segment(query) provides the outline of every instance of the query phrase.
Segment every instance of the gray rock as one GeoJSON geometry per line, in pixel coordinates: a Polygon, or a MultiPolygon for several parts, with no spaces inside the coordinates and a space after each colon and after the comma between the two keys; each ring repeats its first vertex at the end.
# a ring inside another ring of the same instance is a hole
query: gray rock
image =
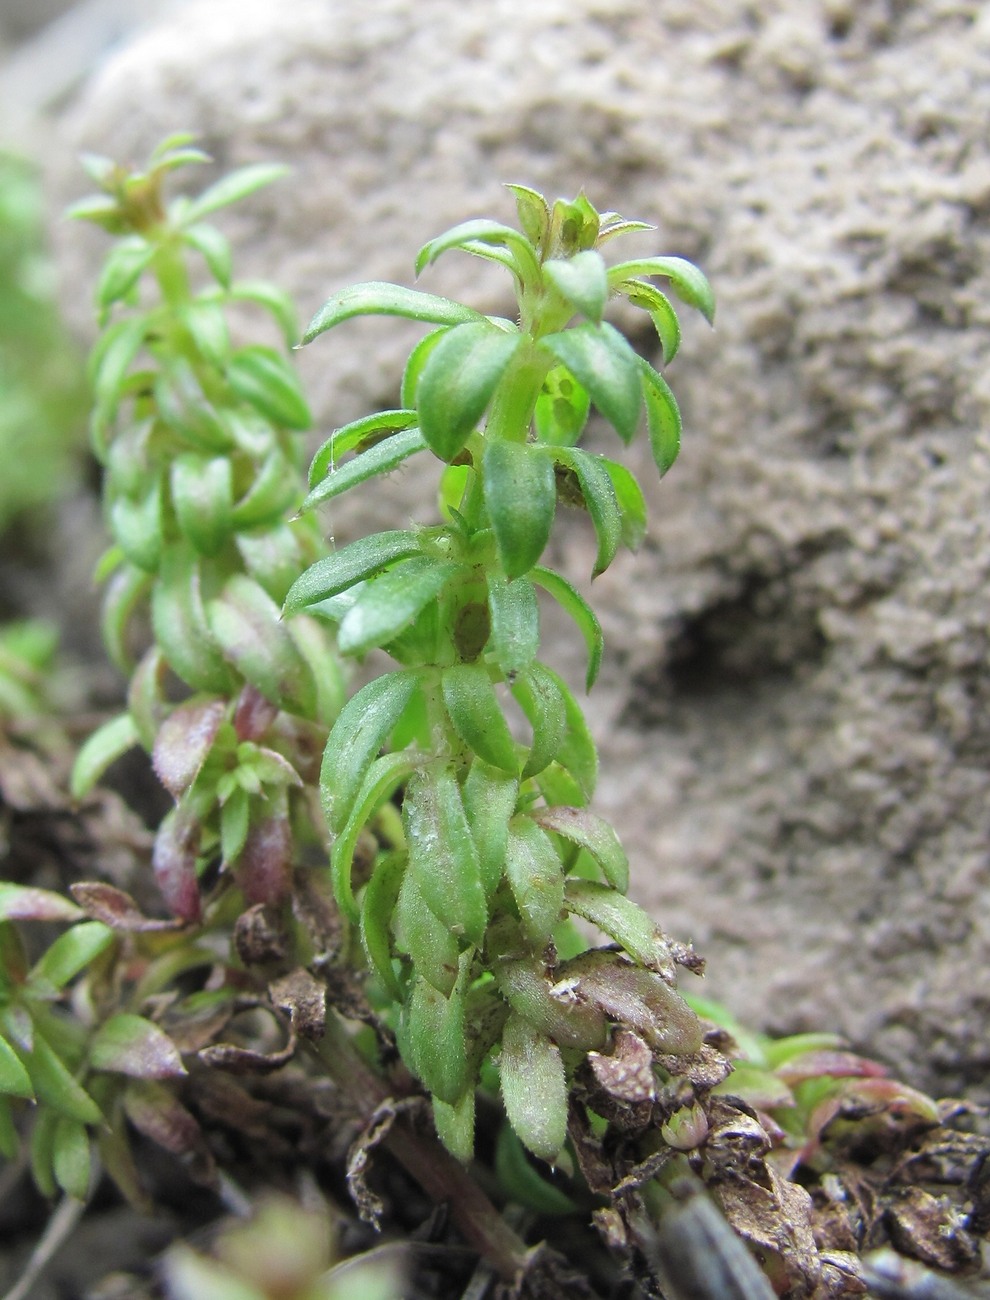
{"type": "MultiPolygon", "coordinates": [[[[600,810],[614,819],[633,855],[635,891],[676,934],[693,938],[709,958],[708,990],[750,1021],[778,1030],[836,1026],[914,1081],[940,1092],[986,1090],[989,938],[990,680],[987,676],[990,278],[990,12],[977,2],[858,0],[529,0],[333,3],[200,0],[114,58],[70,110],[63,134],[73,145],[140,159],[161,135],[194,128],[221,165],[284,158],[295,175],[228,219],[245,272],[279,279],[309,313],[353,278],[411,280],[411,256],[422,241],[467,215],[513,215],[501,179],[569,195],[583,185],[596,203],[659,223],[639,247],[698,258],[719,294],[718,331],[687,320],[684,350],[671,369],[688,428],[682,461],[661,488],[650,486],[651,540],[638,561],[624,556],[594,587],[609,639],[605,683],[592,711],[603,745],[600,810]]],[[[376,320],[321,338],[301,358],[324,432],[379,403],[392,403],[407,337],[376,320]]],[[[332,516],[337,538],[429,511],[432,475],[406,473],[332,516]]],[[[509,302],[498,279],[451,255],[427,284],[497,311],[509,302]]],[[[584,582],[592,554],[586,527],[573,519],[554,542],[557,560],[584,582]]],[[[65,236],[64,264],[73,284],[93,279],[98,240],[65,236]]],[[[554,622],[548,652],[578,677],[579,655],[554,622]]],[[[78,189],[64,143],[58,183],[64,195],[78,189]]],[[[649,480],[643,447],[633,455],[649,480]]]]}

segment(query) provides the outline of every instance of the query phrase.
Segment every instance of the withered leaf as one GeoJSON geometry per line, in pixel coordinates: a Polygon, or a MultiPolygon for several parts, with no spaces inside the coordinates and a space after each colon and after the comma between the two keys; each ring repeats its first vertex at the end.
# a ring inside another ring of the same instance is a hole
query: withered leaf
{"type": "Polygon", "coordinates": [[[183,923],[175,919],[152,918],[145,915],[131,896],[121,889],[101,882],[80,882],[70,886],[70,892],[81,908],[91,917],[115,929],[128,932],[149,932],[179,928],[183,923]]]}
{"type": "Polygon", "coordinates": [[[304,1039],[317,1040],[325,1034],[327,1011],[327,995],[326,986],[305,969],[301,967],[269,983],[268,990],[273,1005],[289,1015],[293,1030],[304,1039]]]}

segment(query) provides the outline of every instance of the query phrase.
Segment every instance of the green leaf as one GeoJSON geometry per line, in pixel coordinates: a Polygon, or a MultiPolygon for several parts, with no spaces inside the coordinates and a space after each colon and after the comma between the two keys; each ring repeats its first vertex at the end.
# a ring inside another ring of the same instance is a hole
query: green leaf
{"type": "Polygon", "coordinates": [[[111,1016],[96,1032],[90,1045],[90,1064],[94,1069],[118,1073],[137,1078],[154,1079],[177,1078],[186,1074],[179,1052],[169,1036],[155,1024],[140,1016],[122,1012],[111,1016]]]}
{"type": "Polygon", "coordinates": [[[596,324],[600,324],[608,295],[608,284],[605,264],[600,254],[591,248],[577,253],[569,259],[550,259],[543,264],[544,275],[561,297],[577,312],[583,315],[596,324]]]}
{"type": "Polygon", "coordinates": [[[600,457],[576,448],[557,448],[552,453],[556,463],[574,476],[580,489],[580,497],[592,520],[598,541],[598,549],[592,577],[597,577],[608,568],[614,558],[622,538],[622,521],[611,477],[600,457]]]}
{"type": "Polygon", "coordinates": [[[541,1033],[524,1017],[514,1012],[509,1017],[503,1031],[500,1070],[501,1089],[509,1122],[521,1141],[534,1155],[551,1163],[556,1161],[566,1137],[567,1111],[567,1088],[565,1071],[559,1048],[541,1033]]]}
{"type": "Polygon", "coordinates": [[[395,530],[378,533],[351,543],[313,565],[303,573],[291,587],[285,601],[283,613],[288,615],[333,596],[374,575],[396,560],[420,554],[419,540],[415,532],[395,530]]]}
{"type": "Polygon", "coordinates": [[[339,650],[345,654],[362,655],[376,646],[386,646],[411,624],[429,603],[436,600],[445,586],[463,570],[457,562],[439,562],[431,557],[419,555],[400,562],[388,571],[367,581],[362,588],[355,602],[340,624],[337,641],[339,650]]]}
{"type": "Polygon", "coordinates": [[[219,305],[212,301],[196,299],[181,309],[180,316],[199,354],[208,364],[221,370],[225,368],[230,351],[230,335],[225,316],[219,305]]]}
{"type": "Polygon", "coordinates": [[[442,327],[429,333],[417,343],[411,352],[405,366],[401,386],[400,397],[403,407],[416,409],[418,402],[418,389],[420,377],[431,354],[450,327],[442,327]]]}
{"type": "Polygon", "coordinates": [[[561,575],[551,570],[538,566],[531,571],[532,580],[550,594],[572,618],[585,641],[588,652],[588,665],[585,688],[590,692],[598,676],[604,648],[604,638],[600,623],[592,608],[572,585],[561,575]]]}
{"type": "Polygon", "coordinates": [[[532,245],[538,249],[543,245],[549,231],[550,209],[544,196],[534,189],[523,185],[510,183],[505,186],[514,194],[521,228],[532,245]]]}
{"type": "Polygon", "coordinates": [[[557,751],[556,758],[572,775],[579,784],[587,800],[591,798],[597,781],[598,760],[594,741],[581,708],[567,684],[562,678],[544,665],[536,665],[547,678],[551,680],[562,702],[566,721],[564,737],[557,751]]]}
{"type": "Polygon", "coordinates": [[[415,267],[417,277],[426,266],[433,263],[443,252],[475,242],[508,248],[512,253],[516,274],[524,285],[534,287],[540,283],[540,268],[534,249],[524,234],[506,225],[482,218],[465,221],[425,244],[417,256],[415,267]]]}
{"type": "Polygon", "coordinates": [[[416,766],[415,759],[406,752],[385,754],[374,760],[368,768],[355,798],[350,816],[333,844],[331,864],[334,893],[341,910],[352,921],[359,920],[359,911],[354,896],[351,875],[353,860],[360,833],[381,805],[410,777],[416,766]]]}
{"type": "Polygon", "coordinates": [[[436,1095],[432,1099],[434,1123],[439,1137],[446,1149],[463,1164],[468,1165],[474,1156],[475,1115],[475,1095],[473,1086],[468,1086],[458,1100],[452,1105],[441,1100],[436,1095]]]}
{"type": "Polygon", "coordinates": [[[152,589],[152,623],[155,636],[173,670],[193,689],[219,694],[227,694],[233,690],[235,679],[213,639],[202,602],[199,564],[194,549],[173,543],[164,552],[160,580],[152,589]]]}
{"type": "Polygon", "coordinates": [[[300,512],[305,512],[338,496],[355,486],[377,476],[389,473],[416,452],[426,449],[427,445],[418,428],[412,428],[395,434],[356,456],[342,466],[333,469],[323,481],[305,498],[300,512]]]}
{"type": "Polygon", "coordinates": [[[266,164],[254,164],[237,169],[206,189],[199,197],[188,204],[182,215],[183,225],[188,226],[198,221],[203,217],[221,208],[231,205],[288,174],[289,169],[282,165],[266,164]]]}
{"type": "Polygon", "coordinates": [[[509,823],[515,809],[520,784],[516,777],[475,759],[465,780],[462,792],[465,813],[478,851],[480,873],[487,897],[490,901],[503,878],[509,823]]]}
{"type": "Polygon", "coordinates": [[[302,343],[307,344],[323,332],[352,317],[378,314],[403,317],[423,322],[449,326],[467,322],[479,322],[485,319],[480,312],[447,299],[385,282],[367,282],[351,286],[332,295],[312,320],[303,336],[302,343]]]}
{"type": "Polygon", "coordinates": [[[305,564],[304,551],[296,532],[287,523],[277,523],[271,526],[249,530],[237,530],[234,540],[247,571],[272,598],[281,604],[291,585],[305,564]]]}
{"type": "Polygon", "coordinates": [[[224,864],[229,865],[235,863],[245,846],[250,822],[250,795],[241,787],[237,787],[223,803],[220,810],[220,819],[221,855],[224,864]]]}
{"type": "Polygon", "coordinates": [[[642,400],[639,376],[639,358],[621,334],[606,322],[596,326],[590,322],[540,339],[540,344],[568,369],[587,391],[593,403],[614,428],[625,443],[631,442],[637,428],[642,400]]]}
{"type": "Polygon", "coordinates": [[[510,1125],[505,1124],[499,1131],[496,1148],[495,1169],[500,1185],[510,1201],[535,1211],[541,1215],[572,1215],[579,1211],[574,1201],[559,1189],[542,1177],[527,1157],[520,1141],[510,1125]]]}
{"type": "Polygon", "coordinates": [[[448,997],[422,977],[415,978],[409,1001],[404,1011],[405,1027],[404,1037],[411,1057],[410,1063],[427,1089],[441,1100],[452,1106],[458,1102],[469,1082],[465,1025],[465,993],[473,954],[465,952],[460,959],[458,976],[448,997]]]}
{"type": "Polygon", "coordinates": [[[360,921],[362,944],[372,968],[390,997],[398,1004],[404,999],[404,991],[396,976],[393,965],[390,936],[396,905],[406,866],[406,857],[402,852],[381,854],[362,896],[360,921]]]}
{"type": "Polygon", "coordinates": [[[132,236],[117,243],[106,258],[97,286],[95,297],[101,320],[105,320],[110,307],[116,302],[127,297],[157,252],[157,247],[140,236],[132,236]]]}
{"type": "Polygon", "coordinates": [[[634,475],[625,466],[601,456],[600,461],[610,477],[620,511],[622,531],[621,538],[623,544],[631,551],[637,551],[645,535],[647,514],[644,496],[634,475]]]}
{"type": "Polygon", "coordinates": [[[124,389],[130,368],[144,344],[148,323],[145,317],[129,317],[118,322],[105,332],[89,359],[87,370],[94,393],[94,409],[91,426],[94,449],[101,462],[105,459],[107,441],[124,389]]]}
{"type": "Polygon", "coordinates": [[[679,409],[674,395],[664,379],[644,360],[640,360],[643,395],[646,405],[649,437],[654,460],[662,477],[676,460],[680,447],[682,427],[679,409]]]}
{"type": "Polygon", "coordinates": [[[404,873],[393,917],[393,924],[397,949],[410,957],[416,972],[443,993],[450,994],[458,973],[459,945],[457,940],[429,907],[423,898],[414,876],[407,868],[404,873]]]}
{"type": "Polygon", "coordinates": [[[270,348],[260,345],[252,345],[240,349],[232,355],[227,367],[227,379],[238,396],[252,405],[275,425],[296,430],[308,429],[313,421],[297,375],[281,354],[270,348]]]}
{"type": "Polygon", "coordinates": [[[571,446],[577,443],[587,422],[590,406],[590,399],[587,391],[565,366],[554,366],[547,375],[534,409],[534,422],[539,443],[561,446],[571,446]]]}
{"type": "Polygon", "coordinates": [[[207,397],[196,369],[186,357],[173,354],[154,378],[154,399],[160,420],[180,435],[183,440],[194,447],[209,453],[229,453],[233,444],[228,409],[219,410],[207,397]]]}
{"type": "Polygon", "coordinates": [[[6,1040],[0,1035],[0,1094],[29,1099],[34,1099],[34,1092],[29,1075],[17,1054],[6,1040]]]}
{"type": "Polygon", "coordinates": [[[36,1186],[43,1196],[50,1199],[54,1198],[58,1191],[52,1167],[52,1161],[54,1137],[59,1118],[57,1111],[41,1107],[37,1114],[30,1134],[29,1145],[31,1172],[36,1186]]]}
{"type": "Polygon", "coordinates": [[[99,1124],[103,1117],[97,1105],[74,1077],[60,1058],[39,1031],[35,1028],[33,1049],[30,1053],[18,1053],[29,1074],[38,1101],[49,1106],[60,1115],[87,1124],[99,1124]]]}
{"type": "Polygon", "coordinates": [[[6,1161],[13,1161],[17,1159],[20,1149],[20,1137],[12,1113],[12,1103],[0,1094],[0,1154],[6,1161]]]}
{"type": "Polygon", "coordinates": [[[461,324],[447,332],[432,351],[423,369],[417,388],[417,401],[422,435],[437,457],[449,462],[454,459],[479,421],[521,341],[521,336],[505,334],[485,321],[461,324]]]}
{"type": "Polygon", "coordinates": [[[291,347],[296,343],[298,336],[298,326],[295,307],[290,297],[281,290],[264,281],[238,281],[231,286],[226,297],[231,301],[245,301],[261,306],[269,312],[281,330],[286,346],[291,347]]]}
{"type": "Polygon", "coordinates": [[[52,1145],[52,1168],[57,1183],[69,1196],[79,1201],[85,1201],[88,1197],[90,1178],[90,1141],[85,1126],[77,1120],[61,1117],[55,1127],[52,1145]]]}
{"type": "Polygon", "coordinates": [[[479,944],[483,941],[488,915],[487,899],[481,878],[479,856],[465,816],[460,788],[450,767],[417,772],[410,780],[403,803],[403,817],[409,852],[409,869],[425,902],[444,925],[459,939],[479,944]]]}
{"type": "Polygon", "coordinates": [[[314,488],[327,476],[337,472],[337,460],[350,452],[357,450],[362,453],[379,443],[390,439],[392,435],[417,425],[418,415],[416,409],[385,410],[356,420],[337,430],[319,447],[312,461],[309,474],[309,487],[314,488]]]}
{"type": "Polygon", "coordinates": [[[489,607],[492,651],[497,665],[507,677],[526,670],[533,661],[539,648],[539,611],[534,586],[528,577],[520,577],[511,582],[493,575],[488,582],[488,603],[489,607]]]}
{"type": "Polygon", "coordinates": [[[488,764],[515,776],[519,768],[516,746],[502,712],[487,669],[482,663],[456,665],[442,670],[441,679],[444,702],[454,730],[470,749],[488,764]]]}
{"type": "Polygon", "coordinates": [[[262,464],[244,495],[234,506],[231,517],[234,525],[238,530],[263,526],[276,526],[284,521],[285,514],[298,505],[300,495],[296,470],[279,448],[274,448],[262,464]]]}
{"type": "Polygon", "coordinates": [[[100,921],[87,921],[75,925],[56,939],[33,967],[28,978],[31,985],[43,991],[63,988],[114,941],[113,931],[100,921]]]}
{"type": "Polygon", "coordinates": [[[556,497],[553,463],[543,447],[499,440],[489,443],[485,450],[483,466],[484,496],[503,567],[509,580],[525,575],[538,561],[549,539],[555,511],[556,497]]]}
{"type": "Polygon", "coordinates": [[[678,317],[667,296],[648,281],[632,279],[613,286],[616,291],[626,296],[631,304],[649,312],[661,343],[664,364],[670,364],[680,347],[681,333],[678,317]]]}
{"type": "Polygon", "coordinates": [[[530,722],[534,734],[529,756],[522,773],[524,779],[537,774],[556,756],[565,735],[567,721],[564,696],[556,676],[536,661],[512,686],[512,691],[530,722]]]}
{"type": "Polygon", "coordinates": [[[124,713],[103,724],[86,741],[78,752],[72,771],[70,789],[73,800],[81,800],[92,790],[109,767],[123,755],[139,743],[139,735],[135,722],[129,713],[124,713]]]}
{"type": "Polygon", "coordinates": [[[226,583],[219,597],[211,601],[207,608],[207,619],[211,635],[227,659],[245,679],[273,703],[308,717],[315,706],[315,684],[312,674],[281,618],[278,606],[253,579],[244,574],[234,574],[226,583]]]}
{"type": "Polygon", "coordinates": [[[202,555],[215,555],[229,538],[232,527],[232,466],[229,457],[208,458],[195,453],[186,453],[176,457],[172,464],[171,479],[172,500],[180,528],[202,555]]]}
{"type": "Polygon", "coordinates": [[[368,769],[409,703],[419,681],[419,674],[412,670],[400,670],[375,679],[355,694],[343,708],[330,734],[324,755],[320,780],[324,811],[332,833],[339,836],[348,820],[368,769]]]}
{"type": "Polygon", "coordinates": [[[637,963],[660,974],[673,975],[673,966],[669,943],[665,935],[645,911],[611,886],[592,881],[571,878],[565,886],[565,902],[569,910],[590,922],[622,946],[637,963]]]}
{"type": "Polygon", "coordinates": [[[553,832],[586,850],[599,866],[608,884],[623,894],[629,886],[629,863],[617,834],[610,824],[584,808],[556,806],[538,810],[531,814],[534,821],[546,830],[553,832]]]}
{"type": "Polygon", "coordinates": [[[513,818],[508,837],[505,860],[505,872],[518,908],[523,932],[535,949],[542,949],[550,939],[553,930],[560,921],[563,907],[564,885],[563,865],[551,839],[529,816],[513,818]]]}
{"type": "Polygon", "coordinates": [[[580,250],[592,249],[597,241],[601,223],[601,217],[582,191],[573,201],[558,199],[554,204],[551,216],[551,245],[560,247],[566,256],[571,256],[580,250]]]}
{"type": "Polygon", "coordinates": [[[694,264],[682,258],[673,256],[658,256],[645,259],[624,262],[611,267],[608,272],[609,286],[613,288],[635,277],[648,276],[660,276],[668,279],[674,292],[682,301],[698,309],[709,322],[713,324],[715,309],[714,296],[707,278],[694,264]]]}
{"type": "Polygon", "coordinates": [[[189,225],[183,232],[183,241],[202,255],[212,275],[225,289],[230,286],[232,258],[229,240],[212,225],[189,225]]]}
{"type": "Polygon", "coordinates": [[[156,475],[141,497],[117,496],[111,499],[109,514],[110,529],[115,539],[129,560],[138,567],[150,573],[156,572],[160,561],[163,541],[162,524],[162,496],[160,479],[156,475]]]}

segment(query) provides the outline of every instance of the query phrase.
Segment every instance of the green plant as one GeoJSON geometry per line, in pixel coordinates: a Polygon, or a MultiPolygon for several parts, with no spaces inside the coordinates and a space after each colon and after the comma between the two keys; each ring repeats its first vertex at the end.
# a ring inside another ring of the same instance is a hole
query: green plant
{"type": "Polygon", "coordinates": [[[416,262],[418,272],[453,248],[502,264],[513,276],[519,321],[496,318],[419,291],[373,282],[335,294],[312,321],[304,343],[358,314],[391,314],[435,326],[412,352],[402,382],[402,408],[367,417],[335,432],[315,456],[306,511],[427,451],[444,465],[440,486],[442,524],[374,534],[314,563],[288,590],[286,613],[306,610],[337,625],[339,649],[358,656],[380,647],[400,663],[353,696],[330,733],[320,786],[334,839],[331,873],[343,915],[361,929],[365,952],[383,990],[401,1009],[396,1024],[402,1056],[433,1096],[436,1125],[449,1149],[466,1161],[473,1152],[475,1095],[487,1061],[494,1055],[509,1121],[529,1151],[553,1163],[565,1144],[571,1079],[587,1053],[605,1051],[614,1024],[630,1026],[657,1053],[691,1055],[702,1045],[698,1020],[674,989],[675,950],[649,917],[625,897],[629,866],[614,829],[587,809],[598,771],[595,747],[574,694],[556,672],[539,661],[538,588],[562,604],[587,644],[589,690],[602,660],[602,633],[593,609],[564,576],[541,563],[559,501],[586,511],[597,535],[594,577],[609,567],[621,545],[636,549],[647,525],[642,490],[626,466],[577,446],[593,405],[628,445],[644,414],[656,467],[663,475],[677,456],[682,424],[665,379],[602,317],[616,295],[650,312],[669,362],[680,339],[676,313],[650,277],[666,279],[677,296],[711,320],[715,304],[699,269],[676,256],[647,257],[608,266],[600,249],[615,237],[648,226],[596,211],[584,196],[552,205],[527,187],[513,186],[522,230],[484,219],[465,222],[425,245],[416,262]],[[353,853],[366,822],[401,787],[403,841],[383,846],[358,897],[353,882],[353,853]],[[573,915],[593,924],[617,946],[587,951],[568,921],[573,915]]]}

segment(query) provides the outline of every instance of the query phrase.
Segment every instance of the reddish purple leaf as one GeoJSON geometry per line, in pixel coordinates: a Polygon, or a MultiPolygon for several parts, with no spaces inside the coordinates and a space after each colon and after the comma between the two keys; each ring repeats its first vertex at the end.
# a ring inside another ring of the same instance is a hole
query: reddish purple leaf
{"type": "Polygon", "coordinates": [[[868,1077],[883,1078],[887,1072],[883,1066],[876,1062],[850,1052],[833,1050],[819,1050],[804,1053],[781,1064],[774,1072],[777,1077],[789,1085],[793,1085],[802,1081],[823,1076],[844,1077],[868,1077]]]}
{"type": "Polygon", "coordinates": [[[81,909],[68,899],[52,891],[0,881],[0,920],[67,922],[78,921],[83,915],[81,909]]]}
{"type": "Polygon", "coordinates": [[[185,1160],[194,1179],[209,1185],[215,1183],[215,1167],[204,1135],[197,1121],[164,1084],[146,1080],[136,1080],[129,1084],[124,1094],[123,1102],[126,1116],[138,1130],[161,1147],[185,1160]]]}
{"type": "Polygon", "coordinates": [[[96,1069],[147,1079],[159,1079],[180,1077],[186,1073],[179,1052],[167,1034],[155,1024],[142,1017],[125,1012],[110,1017],[97,1031],[92,1041],[89,1063],[96,1069]]]}
{"type": "Polygon", "coordinates": [[[214,741],[224,718],[226,706],[224,701],[216,698],[196,703],[180,706],[163,723],[156,738],[152,755],[153,766],[162,783],[175,799],[179,798],[195,779],[214,741]]]}
{"type": "Polygon", "coordinates": [[[233,722],[239,740],[260,741],[268,730],[278,713],[278,708],[249,683],[245,683],[236,705],[233,722]]]}
{"type": "Polygon", "coordinates": [[[249,904],[277,905],[287,896],[291,882],[292,837],[288,819],[283,817],[271,817],[263,819],[249,829],[246,843],[236,865],[236,876],[249,904]]]}
{"type": "Polygon", "coordinates": [[[196,873],[196,852],[199,840],[200,825],[193,817],[174,809],[162,822],[156,835],[152,855],[152,864],[157,883],[166,903],[175,915],[184,921],[195,922],[201,918],[201,904],[196,873]]]}
{"type": "Polygon", "coordinates": [[[130,932],[158,931],[176,928],[181,923],[171,919],[156,919],[145,916],[129,894],[110,885],[99,882],[80,882],[69,887],[73,897],[87,915],[102,922],[114,929],[130,932]]]}

